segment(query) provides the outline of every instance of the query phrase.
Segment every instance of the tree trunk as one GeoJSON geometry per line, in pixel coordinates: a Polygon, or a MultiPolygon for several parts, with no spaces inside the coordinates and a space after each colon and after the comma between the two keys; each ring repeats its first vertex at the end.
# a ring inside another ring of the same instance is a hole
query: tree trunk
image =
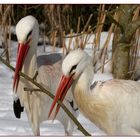
{"type": "Polygon", "coordinates": [[[132,46],[132,39],[134,34],[140,25],[140,19],[138,18],[137,20],[133,21],[132,20],[134,10],[139,6],[133,5],[120,5],[120,9],[122,9],[118,12],[120,12],[119,19],[117,22],[117,26],[116,30],[114,34],[112,54],[112,72],[114,76],[114,78],[121,79],[129,79],[130,77],[129,71],[130,61],[130,50],[132,46]]]}
{"type": "Polygon", "coordinates": [[[129,55],[130,49],[130,45],[125,43],[118,43],[114,52],[113,57],[113,66],[112,64],[113,71],[114,76],[115,74],[115,78],[120,79],[128,79],[129,77],[128,70],[129,72],[129,61],[130,63],[129,58],[130,58],[129,55]]]}

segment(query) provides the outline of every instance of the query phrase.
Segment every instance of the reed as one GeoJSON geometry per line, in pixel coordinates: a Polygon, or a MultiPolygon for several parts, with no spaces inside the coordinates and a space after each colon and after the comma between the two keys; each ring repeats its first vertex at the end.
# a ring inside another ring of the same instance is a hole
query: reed
{"type": "MultiPolygon", "coordinates": [[[[132,45],[132,47],[130,51],[130,68],[129,72],[130,70],[131,79],[134,79],[135,78],[135,74],[139,66],[138,67],[138,63],[139,57],[138,57],[140,50],[140,46],[139,39],[140,33],[140,29],[137,29],[135,34],[134,35],[131,43],[132,45]]],[[[137,20],[139,18],[140,6],[139,7],[138,6],[134,12],[134,14],[132,20],[133,21],[137,20]]]]}
{"type": "Polygon", "coordinates": [[[11,22],[12,12],[13,6],[11,5],[0,5],[0,18],[1,32],[3,40],[2,41],[3,46],[2,46],[4,49],[4,53],[5,51],[4,55],[6,58],[7,62],[10,62],[10,49],[11,45],[10,47],[11,42],[10,44],[11,38],[11,29],[10,31],[11,26],[11,22]]]}

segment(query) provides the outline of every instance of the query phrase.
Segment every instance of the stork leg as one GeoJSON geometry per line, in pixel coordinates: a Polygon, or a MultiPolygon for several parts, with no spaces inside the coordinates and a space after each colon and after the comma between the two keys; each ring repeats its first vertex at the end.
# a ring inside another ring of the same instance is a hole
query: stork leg
{"type": "Polygon", "coordinates": [[[40,130],[38,129],[36,130],[32,129],[34,134],[34,136],[40,136],[40,130]]]}
{"type": "Polygon", "coordinates": [[[71,136],[71,134],[67,131],[65,131],[65,136],[71,136]]]}
{"type": "Polygon", "coordinates": [[[40,124],[38,120],[39,119],[33,118],[37,116],[32,116],[33,120],[29,121],[31,122],[31,127],[34,134],[34,136],[40,136],[40,124]]]}
{"type": "MultiPolygon", "coordinates": [[[[34,136],[40,136],[40,124],[37,118],[36,121],[34,117],[34,116],[30,116],[30,118],[28,115],[28,117],[30,124],[31,127],[33,132],[34,136]]],[[[36,117],[37,116],[35,116],[35,117],[36,117]]]]}
{"type": "Polygon", "coordinates": [[[72,136],[73,131],[75,126],[73,122],[72,120],[71,122],[70,118],[68,121],[68,125],[66,130],[65,131],[65,135],[68,136],[72,136]]]}
{"type": "MultiPolygon", "coordinates": [[[[32,106],[32,111],[31,109],[32,117],[32,121],[33,121],[32,125],[33,127],[32,126],[33,130],[35,136],[40,136],[40,120],[39,111],[40,113],[39,106],[38,105],[33,103],[32,106]]],[[[32,98],[37,96],[35,96],[33,95],[32,97],[30,96],[32,98]]]]}

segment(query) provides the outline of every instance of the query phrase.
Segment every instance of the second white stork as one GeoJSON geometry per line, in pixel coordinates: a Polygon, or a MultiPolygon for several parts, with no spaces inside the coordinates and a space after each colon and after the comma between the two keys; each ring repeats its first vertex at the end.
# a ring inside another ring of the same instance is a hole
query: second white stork
{"type": "MultiPolygon", "coordinates": [[[[21,71],[27,75],[33,78],[36,72],[37,71],[38,71],[38,75],[36,79],[38,83],[39,83],[52,93],[55,93],[55,90],[59,81],[59,78],[61,74],[61,67],[62,57],[61,55],[56,53],[48,55],[37,56],[37,47],[39,32],[39,25],[37,19],[32,16],[26,16],[19,21],[16,26],[16,33],[19,45],[18,46],[17,58],[16,67],[13,84],[13,88],[16,96],[14,103],[14,108],[15,114],[17,118],[20,118],[20,115],[23,110],[24,106],[29,120],[31,124],[34,135],[40,135],[40,123],[48,119],[48,114],[52,101],[52,99],[44,93],[35,91],[31,92],[29,91],[25,91],[24,88],[32,89],[36,87],[28,81],[23,78],[22,79],[19,75],[19,71],[21,71]]],[[[59,120],[63,125],[65,130],[65,134],[72,135],[74,128],[74,124],[71,119],[67,116],[63,110],[61,110],[61,111],[58,115],[57,120],[59,120]]],[[[74,102],[73,101],[72,97],[68,97],[68,101],[66,99],[64,103],[68,109],[76,116],[77,116],[77,112],[75,112],[70,103],[70,102],[74,102]]]]}
{"type": "MultiPolygon", "coordinates": [[[[104,81],[106,82],[97,81],[92,84],[92,82],[94,75],[93,66],[91,57],[87,53],[80,49],[71,52],[67,55],[62,64],[62,77],[59,85],[57,91],[56,95],[49,114],[50,115],[58,99],[63,100],[68,90],[72,86],[72,92],[74,96],[77,105],[83,114],[91,121],[101,129],[105,131],[109,135],[140,135],[140,83],[135,81],[129,80],[122,80],[116,79],[110,80],[104,81]]],[[[60,106],[58,104],[56,110],[56,115],[58,111],[60,106]]]]}

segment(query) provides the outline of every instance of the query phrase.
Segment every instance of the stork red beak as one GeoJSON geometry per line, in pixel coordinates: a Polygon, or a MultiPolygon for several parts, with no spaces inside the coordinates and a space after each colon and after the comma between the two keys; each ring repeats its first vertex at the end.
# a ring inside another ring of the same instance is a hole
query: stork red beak
{"type": "MultiPolygon", "coordinates": [[[[57,90],[53,103],[52,103],[48,117],[49,118],[58,100],[60,100],[62,103],[64,99],[67,93],[67,92],[71,86],[73,82],[73,80],[72,76],[68,77],[67,77],[63,75],[62,76],[59,84],[59,88],[58,86],[57,90]]],[[[55,119],[58,112],[60,108],[60,106],[58,103],[57,105],[54,116],[53,115],[53,119],[55,119]]]]}
{"type": "Polygon", "coordinates": [[[13,85],[13,91],[15,91],[16,93],[18,85],[19,81],[19,71],[21,71],[25,58],[29,48],[29,43],[30,39],[28,42],[24,44],[20,43],[18,45],[17,59],[15,71],[13,85]]]}

